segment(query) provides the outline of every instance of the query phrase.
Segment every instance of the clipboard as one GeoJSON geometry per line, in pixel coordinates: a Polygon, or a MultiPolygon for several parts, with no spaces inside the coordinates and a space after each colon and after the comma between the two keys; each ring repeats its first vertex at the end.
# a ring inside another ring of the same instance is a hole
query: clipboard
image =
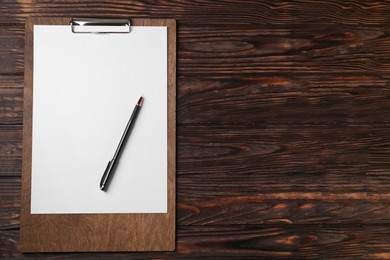
{"type": "Polygon", "coordinates": [[[106,251],[175,251],[175,216],[176,126],[176,21],[172,19],[105,19],[83,18],[77,19],[65,18],[33,17],[26,20],[24,109],[23,154],[21,204],[21,219],[20,242],[19,250],[23,252],[83,252],[106,251]],[[167,122],[167,213],[131,213],[47,214],[31,214],[32,177],[32,157],[33,145],[32,141],[33,119],[34,63],[34,25],[66,25],[74,33],[90,33],[89,29],[95,26],[105,26],[107,30],[103,32],[93,31],[95,33],[131,33],[132,26],[163,26],[167,28],[167,122]]]}

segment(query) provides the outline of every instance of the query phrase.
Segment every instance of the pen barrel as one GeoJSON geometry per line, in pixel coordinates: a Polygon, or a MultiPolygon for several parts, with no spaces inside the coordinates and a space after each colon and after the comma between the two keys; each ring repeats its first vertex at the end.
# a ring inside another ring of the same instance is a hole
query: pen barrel
{"type": "Polygon", "coordinates": [[[113,157],[112,162],[115,164],[112,166],[115,166],[117,161],[117,158],[120,157],[121,153],[123,152],[124,144],[127,140],[132,129],[140,108],[141,107],[137,104],[134,109],[129,120],[123,133],[118,146],[113,157]]]}

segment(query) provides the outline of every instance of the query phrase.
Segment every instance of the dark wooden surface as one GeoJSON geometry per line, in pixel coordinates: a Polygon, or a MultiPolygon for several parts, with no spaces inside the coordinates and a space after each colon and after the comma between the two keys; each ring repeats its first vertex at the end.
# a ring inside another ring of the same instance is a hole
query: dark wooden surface
{"type": "Polygon", "coordinates": [[[390,1],[318,1],[310,0],[292,1],[141,1],[47,1],[11,0],[0,2],[0,256],[26,258],[113,258],[208,258],[256,259],[263,258],[305,258],[390,259],[390,1]],[[178,23],[177,51],[177,249],[175,253],[59,254],[44,254],[22,255],[17,249],[19,240],[23,105],[24,21],[30,15],[75,16],[128,16],[142,18],[176,18],[178,23]]]}

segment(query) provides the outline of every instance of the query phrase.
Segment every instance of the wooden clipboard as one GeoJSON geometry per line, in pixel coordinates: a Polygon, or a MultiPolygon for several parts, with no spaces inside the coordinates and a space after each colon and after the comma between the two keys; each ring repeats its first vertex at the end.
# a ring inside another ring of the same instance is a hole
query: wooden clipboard
{"type": "Polygon", "coordinates": [[[80,252],[103,251],[175,251],[175,184],[176,132],[176,21],[171,19],[131,19],[131,24],[137,26],[166,26],[168,33],[168,58],[167,75],[168,82],[167,91],[168,115],[167,159],[168,201],[167,214],[151,214],[147,213],[133,214],[31,214],[32,131],[33,73],[33,45],[34,25],[69,25],[71,18],[59,18],[36,17],[27,19],[26,24],[24,108],[23,155],[22,181],[20,247],[21,252],[80,252]]]}

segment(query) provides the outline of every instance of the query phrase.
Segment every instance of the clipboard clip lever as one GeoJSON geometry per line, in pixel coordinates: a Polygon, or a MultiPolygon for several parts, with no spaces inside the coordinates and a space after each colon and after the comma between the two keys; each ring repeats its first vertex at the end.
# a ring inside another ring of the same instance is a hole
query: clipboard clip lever
{"type": "Polygon", "coordinates": [[[118,19],[96,18],[72,18],[70,22],[71,30],[74,33],[131,33],[131,26],[130,19],[118,19]]]}

